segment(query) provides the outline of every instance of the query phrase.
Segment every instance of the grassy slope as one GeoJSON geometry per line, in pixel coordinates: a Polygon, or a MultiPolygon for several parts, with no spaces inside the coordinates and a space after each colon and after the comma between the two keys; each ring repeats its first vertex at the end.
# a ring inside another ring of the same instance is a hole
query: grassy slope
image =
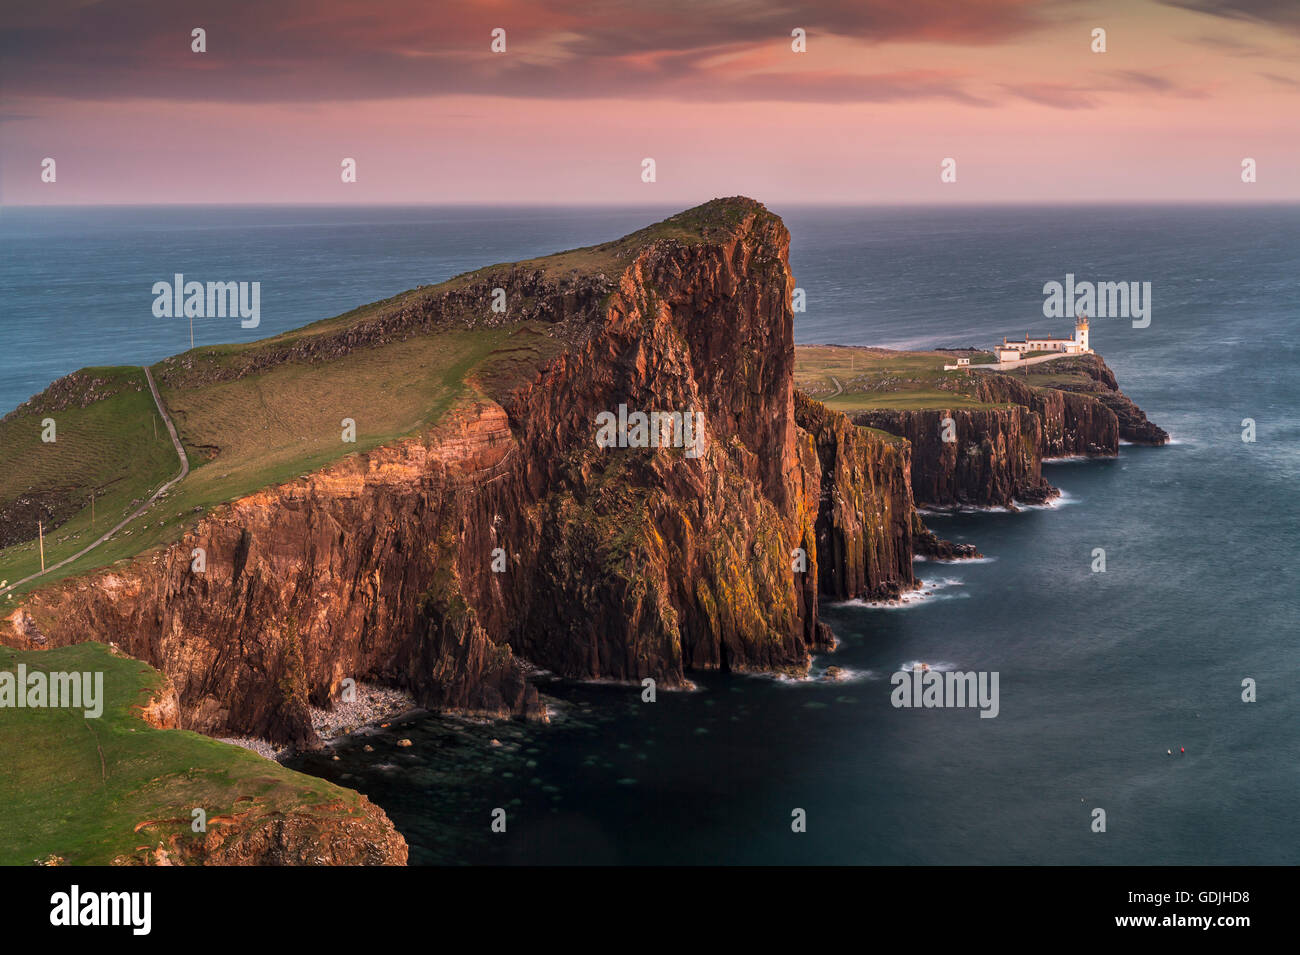
{"type": "Polygon", "coordinates": [[[52,650],[23,652],[0,647],[0,670],[14,672],[19,663],[46,671],[103,672],[106,702],[100,719],[85,719],[82,709],[4,709],[0,728],[0,865],[29,864],[56,854],[69,864],[105,864],[177,834],[182,840],[203,838],[190,830],[192,808],[204,808],[209,821],[232,812],[320,811],[323,816],[359,812],[357,794],[316,778],[290,771],[249,751],[187,731],[153,729],[133,709],[146,701],[163,680],[158,672],[134,659],[114,655],[101,643],[87,643],[52,650]],[[139,823],[160,821],[136,833],[139,823]]]}
{"type": "MultiPolygon", "coordinates": [[[[166,430],[161,423],[141,368],[88,368],[77,374],[98,383],[96,392],[113,391],[111,396],[80,407],[77,403],[56,411],[39,402],[6,417],[0,424],[0,454],[6,466],[0,468],[0,506],[22,497],[37,497],[55,508],[54,522],[47,519],[45,549],[47,566],[83,547],[127,515],[156,488],[178,472],[180,465],[166,430]],[[48,416],[56,422],[56,442],[41,441],[42,420],[48,416]],[[93,492],[95,499],[93,528],[89,503],[93,492]]],[[[0,550],[0,580],[15,580],[40,569],[38,544],[35,539],[0,550]]]]}
{"type": "MultiPolygon", "coordinates": [[[[22,591],[134,555],[179,536],[207,508],[319,468],[350,453],[368,450],[423,429],[459,402],[506,388],[547,353],[552,340],[526,326],[516,328],[450,331],[357,351],[326,363],[284,363],[255,375],[229,381],[160,384],[160,391],[190,457],[192,473],[144,515],[83,558],[14,592],[15,601],[22,591]],[[356,443],[342,442],[342,419],[356,421],[356,443]]],[[[142,443],[152,433],[153,403],[147,390],[59,414],[59,447],[64,450],[72,471],[100,458],[98,448],[115,433],[136,438],[117,442],[122,451],[113,467],[122,471],[115,497],[96,499],[96,534],[89,534],[90,508],[85,508],[46,540],[46,565],[77,551],[130,511],[129,504],[179,471],[179,463],[164,430],[158,442],[142,443]]],[[[0,550],[0,579],[16,580],[40,568],[36,544],[30,541],[0,550]]],[[[68,483],[61,468],[54,467],[42,478],[50,488],[68,483]]],[[[39,421],[25,420],[19,426],[39,429],[39,421]]],[[[139,369],[117,369],[119,373],[143,374],[139,369]]]]}
{"type": "Polygon", "coordinates": [[[973,396],[976,380],[965,371],[943,371],[943,365],[955,363],[954,355],[942,352],[910,352],[846,346],[796,346],[795,386],[835,410],[845,411],[884,409],[923,410],[1004,407],[979,402],[973,396]],[[833,377],[843,389],[838,395],[833,377]]]}
{"type": "MultiPolygon", "coordinates": [[[[132,556],[179,537],[206,508],[321,467],[349,453],[370,449],[424,429],[457,403],[481,394],[495,397],[531,374],[560,347],[549,335],[526,324],[494,329],[444,331],[313,363],[285,363],[226,381],[213,381],[219,373],[244,366],[262,354],[336,332],[392,310],[406,308],[505,268],[538,269],[555,276],[577,273],[616,275],[634,253],[653,240],[669,239],[690,243],[731,227],[756,206],[716,201],[687,211],[615,241],[509,265],[495,265],[458,276],[436,286],[422,287],[253,343],[198,348],[152,368],[190,458],[192,473],[149,511],[85,557],[14,591],[0,607],[0,614],[28,590],[132,556]],[[356,421],[356,443],[341,441],[343,417],[356,421]]],[[[152,435],[154,408],[146,387],[144,392],[60,413],[60,462],[23,484],[0,485],[0,508],[30,487],[63,500],[64,510],[75,515],[45,541],[47,566],[81,549],[132,510],[128,506],[177,472],[179,465],[161,424],[157,441],[142,444],[144,434],[152,435]],[[100,445],[114,449],[118,496],[96,500],[95,534],[89,533],[88,486],[106,479],[95,471],[100,445]],[[93,473],[76,483],[68,477],[88,468],[93,473]]],[[[40,568],[36,544],[29,541],[0,550],[0,580],[18,580],[40,568]]],[[[31,410],[14,415],[13,431],[39,440],[40,416],[31,410]]],[[[97,369],[114,376],[143,376],[138,368],[97,369]]],[[[0,464],[14,460],[6,440],[0,444],[0,464]]]]}

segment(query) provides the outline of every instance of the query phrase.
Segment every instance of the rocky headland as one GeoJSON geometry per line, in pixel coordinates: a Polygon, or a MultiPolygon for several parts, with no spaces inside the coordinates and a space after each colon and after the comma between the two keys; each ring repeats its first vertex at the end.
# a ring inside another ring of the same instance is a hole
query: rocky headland
{"type": "MultiPolygon", "coordinates": [[[[530,665],[568,676],[686,687],[691,670],[807,672],[812,654],[834,644],[818,613],[820,599],[891,598],[915,588],[913,557],[969,558],[975,549],[942,541],[926,529],[916,506],[1042,501],[1053,493],[1040,471],[1045,456],[1116,453],[1120,439],[1160,443],[1165,437],[1120,393],[1101,359],[1079,360],[1092,384],[1079,390],[1034,387],[1007,375],[985,375],[980,400],[1002,408],[952,410],[958,441],[940,441],[940,410],[837,411],[795,389],[789,234],[780,219],[749,198],[712,201],[617,242],[533,262],[493,267],[406,296],[368,317],[211,374],[240,376],[286,361],[311,366],[354,351],[454,329],[523,321],[546,338],[530,365],[503,377],[484,367],[468,376],[477,393],[419,433],[213,508],[172,543],[104,569],[53,583],[25,595],[0,628],[2,642],[28,649],[103,639],[161,670],[175,686],[179,725],[216,737],[256,736],[277,744],[318,745],[312,710],[334,707],[346,678],[401,689],[423,708],[495,717],[545,718],[545,709],[527,674],[530,665]],[[679,447],[601,448],[595,440],[597,415],[620,407],[703,413],[705,441],[698,457],[679,447]],[[512,311],[504,317],[489,307],[495,289],[504,289],[512,311]],[[195,547],[207,553],[206,573],[191,571],[195,547]]],[[[276,831],[252,832],[220,850],[233,862],[273,852],[293,833],[287,818],[276,831]]],[[[296,853],[345,858],[325,843],[296,853]]]]}

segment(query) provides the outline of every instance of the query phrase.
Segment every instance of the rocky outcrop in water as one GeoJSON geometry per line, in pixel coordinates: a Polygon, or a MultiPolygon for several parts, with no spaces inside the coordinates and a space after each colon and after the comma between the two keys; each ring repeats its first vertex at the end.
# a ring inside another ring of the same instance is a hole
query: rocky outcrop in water
{"type": "Polygon", "coordinates": [[[972,506],[1014,507],[1016,503],[1040,504],[1059,493],[1042,477],[1041,464],[1044,459],[1072,456],[1116,456],[1121,440],[1157,445],[1165,443],[1169,436],[1155,425],[1118,389],[1113,375],[1099,355],[1092,354],[1037,364],[1012,374],[978,372],[974,399],[993,407],[934,410],[876,410],[854,414],[853,421],[906,438],[912,446],[911,486],[917,505],[941,507],[972,506]],[[943,440],[947,418],[952,420],[951,441],[943,440]]]}
{"type": "Polygon", "coordinates": [[[1159,446],[1166,444],[1170,438],[1167,432],[1150,422],[1144,412],[1119,389],[1114,375],[1097,354],[1064,359],[1036,367],[1043,369],[1048,365],[1057,365],[1058,372],[1076,372],[1078,381],[1058,385],[1063,391],[1092,396],[1112,411],[1117,416],[1120,439],[1136,444],[1159,446]]]}
{"type": "Polygon", "coordinates": [[[980,374],[978,380],[978,400],[993,404],[1016,404],[1038,416],[1042,428],[1036,445],[1040,458],[1079,456],[1113,456],[1118,452],[1119,432],[1118,422],[1114,414],[1093,396],[1050,388],[1032,387],[1009,374],[980,374]]]}

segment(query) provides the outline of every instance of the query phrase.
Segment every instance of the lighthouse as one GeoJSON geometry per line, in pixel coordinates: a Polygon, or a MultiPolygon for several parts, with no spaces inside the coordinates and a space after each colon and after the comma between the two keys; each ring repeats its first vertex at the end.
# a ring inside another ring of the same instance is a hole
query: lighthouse
{"type": "Polygon", "coordinates": [[[1076,319],[1074,339],[1079,352],[1084,353],[1090,352],[1089,341],[1089,324],[1086,314],[1079,314],[1076,319]]]}

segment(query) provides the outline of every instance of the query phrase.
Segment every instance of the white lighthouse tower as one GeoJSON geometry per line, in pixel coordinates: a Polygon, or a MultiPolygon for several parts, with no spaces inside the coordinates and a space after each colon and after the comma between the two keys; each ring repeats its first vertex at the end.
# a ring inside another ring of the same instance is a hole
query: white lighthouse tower
{"type": "Polygon", "coordinates": [[[1081,314],[1076,317],[1076,322],[1074,338],[1077,346],[1077,350],[1082,353],[1087,353],[1091,351],[1089,344],[1089,324],[1086,314],[1081,314]]]}

